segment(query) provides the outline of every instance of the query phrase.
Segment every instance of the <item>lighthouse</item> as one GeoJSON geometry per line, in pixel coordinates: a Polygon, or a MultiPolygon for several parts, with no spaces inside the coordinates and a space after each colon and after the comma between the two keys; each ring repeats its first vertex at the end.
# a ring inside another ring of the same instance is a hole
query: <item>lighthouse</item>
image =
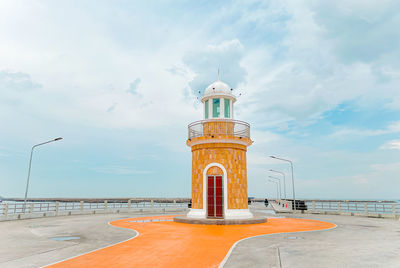
{"type": "Polygon", "coordinates": [[[187,144],[191,149],[192,155],[192,206],[186,217],[194,219],[212,219],[235,220],[250,219],[254,217],[248,208],[247,175],[246,153],[248,148],[253,142],[250,137],[250,124],[234,119],[234,107],[237,100],[231,87],[218,79],[206,88],[201,99],[203,110],[203,119],[189,124],[187,144]]]}

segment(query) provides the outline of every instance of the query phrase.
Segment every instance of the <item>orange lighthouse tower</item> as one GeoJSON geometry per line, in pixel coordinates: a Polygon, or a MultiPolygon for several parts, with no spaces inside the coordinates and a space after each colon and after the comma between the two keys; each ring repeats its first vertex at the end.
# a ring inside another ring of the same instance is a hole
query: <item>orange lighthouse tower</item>
{"type": "Polygon", "coordinates": [[[247,177],[247,170],[246,157],[247,147],[253,143],[250,137],[250,125],[242,121],[234,120],[234,106],[236,98],[231,87],[219,79],[207,87],[201,100],[203,105],[203,120],[189,124],[187,145],[191,147],[192,155],[192,206],[186,217],[197,219],[249,219],[254,217],[248,208],[247,177]]]}

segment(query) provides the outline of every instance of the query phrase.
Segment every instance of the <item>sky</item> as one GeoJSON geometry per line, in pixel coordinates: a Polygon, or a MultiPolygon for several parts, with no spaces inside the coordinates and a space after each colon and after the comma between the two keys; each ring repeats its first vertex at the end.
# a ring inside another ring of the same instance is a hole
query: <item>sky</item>
{"type": "Polygon", "coordinates": [[[296,197],[311,199],[400,199],[400,24],[399,1],[342,0],[332,1],[101,1],[26,1],[0,0],[0,197],[22,197],[24,193],[31,147],[35,144],[59,137],[64,139],[36,148],[33,157],[29,197],[191,197],[191,151],[186,145],[188,123],[202,119],[202,107],[198,97],[207,86],[216,80],[218,68],[222,80],[231,86],[239,97],[235,105],[235,118],[250,123],[253,145],[248,148],[247,159],[249,197],[275,197],[276,186],[268,181],[270,168],[285,172],[287,197],[292,195],[290,167],[287,163],[271,159],[270,154],[293,160],[296,197]]]}

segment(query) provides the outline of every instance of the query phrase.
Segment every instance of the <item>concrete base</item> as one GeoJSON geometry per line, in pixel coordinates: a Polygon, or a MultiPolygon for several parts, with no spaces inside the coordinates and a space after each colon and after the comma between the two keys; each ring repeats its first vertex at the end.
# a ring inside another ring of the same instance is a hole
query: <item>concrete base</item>
{"type": "Polygon", "coordinates": [[[215,225],[231,225],[250,224],[254,224],[263,223],[267,222],[267,218],[262,216],[257,216],[252,218],[246,219],[210,219],[198,218],[194,218],[183,216],[178,216],[173,218],[175,222],[193,224],[215,225]]]}
{"type": "MultiPolygon", "coordinates": [[[[253,214],[248,210],[250,209],[225,209],[224,212],[224,218],[227,219],[236,219],[234,220],[243,219],[251,219],[253,218],[253,214]]],[[[192,207],[187,215],[187,217],[191,218],[195,218],[206,219],[206,215],[207,215],[206,209],[194,209],[192,207]]]]}

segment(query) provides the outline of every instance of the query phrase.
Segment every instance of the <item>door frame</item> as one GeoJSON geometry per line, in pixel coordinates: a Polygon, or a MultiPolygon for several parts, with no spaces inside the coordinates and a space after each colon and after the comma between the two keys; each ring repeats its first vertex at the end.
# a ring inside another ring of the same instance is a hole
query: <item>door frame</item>
{"type": "Polygon", "coordinates": [[[207,218],[207,182],[207,170],[213,167],[218,167],[222,170],[223,174],[223,195],[224,193],[223,200],[223,212],[224,218],[226,217],[228,208],[228,193],[227,172],[223,165],[222,165],[218,163],[210,163],[204,168],[203,173],[203,214],[205,211],[205,215],[207,218]]]}
{"type": "MultiPolygon", "coordinates": [[[[216,211],[217,204],[216,199],[216,177],[221,177],[222,179],[222,186],[223,190],[225,188],[224,184],[223,175],[221,174],[217,175],[207,175],[207,201],[206,212],[206,216],[207,218],[218,219],[225,218],[224,211],[224,200],[222,200],[222,204],[223,208],[222,213],[222,217],[217,217],[216,214],[217,214],[216,211]],[[209,177],[213,177],[214,181],[214,216],[210,217],[209,214],[208,207],[209,209],[208,199],[209,195],[208,194],[208,188],[209,177]]],[[[224,195],[224,190],[223,194],[224,195]]]]}

